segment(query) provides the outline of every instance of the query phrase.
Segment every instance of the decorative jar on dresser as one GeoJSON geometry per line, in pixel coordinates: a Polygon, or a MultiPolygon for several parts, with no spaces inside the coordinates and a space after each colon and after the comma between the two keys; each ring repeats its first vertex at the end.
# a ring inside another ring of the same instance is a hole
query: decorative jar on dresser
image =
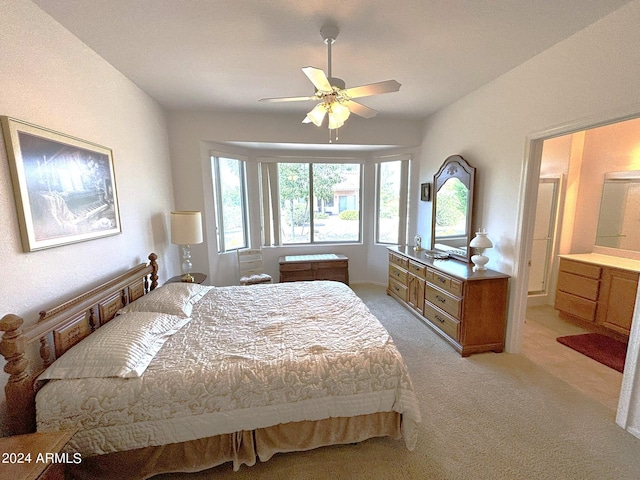
{"type": "Polygon", "coordinates": [[[399,301],[447,341],[463,356],[487,351],[502,352],[504,348],[507,311],[508,275],[488,269],[483,271],[474,272],[472,265],[453,259],[437,259],[429,258],[424,250],[417,251],[411,246],[389,247],[389,272],[387,293],[399,301]]]}

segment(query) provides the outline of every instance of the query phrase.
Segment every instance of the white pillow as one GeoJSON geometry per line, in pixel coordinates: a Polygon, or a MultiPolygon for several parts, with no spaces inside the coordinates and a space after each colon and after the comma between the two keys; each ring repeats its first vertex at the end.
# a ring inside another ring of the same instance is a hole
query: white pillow
{"type": "Polygon", "coordinates": [[[52,379],[111,377],[131,378],[140,377],[167,339],[192,319],[189,318],[154,312],[131,312],[116,317],[67,351],[39,376],[39,380],[52,379]]]}
{"type": "Polygon", "coordinates": [[[209,287],[191,283],[168,283],[150,292],[119,310],[118,314],[129,312],[158,312],[187,317],[191,316],[193,304],[202,298],[213,287],[209,287]]]}

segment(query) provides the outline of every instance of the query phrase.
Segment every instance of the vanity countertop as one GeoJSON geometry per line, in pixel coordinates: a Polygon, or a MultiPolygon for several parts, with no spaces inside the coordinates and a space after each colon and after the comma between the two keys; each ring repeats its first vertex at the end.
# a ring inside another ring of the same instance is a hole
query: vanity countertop
{"type": "Polygon", "coordinates": [[[586,254],[567,254],[559,255],[559,257],[577,261],[626,270],[636,272],[640,272],[640,260],[630,259],[594,253],[588,253],[586,254]]]}

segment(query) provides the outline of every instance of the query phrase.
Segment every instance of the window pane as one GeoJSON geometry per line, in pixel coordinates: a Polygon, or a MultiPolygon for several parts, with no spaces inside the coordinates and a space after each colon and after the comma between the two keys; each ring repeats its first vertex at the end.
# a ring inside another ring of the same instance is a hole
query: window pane
{"type": "Polygon", "coordinates": [[[360,240],[360,164],[321,164],[313,164],[314,226],[314,242],[339,242],[352,241],[356,242],[360,240]]]}
{"type": "Polygon", "coordinates": [[[309,174],[309,163],[279,163],[278,168],[278,179],[281,225],[282,243],[310,243],[311,239],[310,233],[309,174]]]}
{"type": "Polygon", "coordinates": [[[377,242],[383,243],[398,244],[399,230],[400,220],[399,215],[400,199],[401,177],[401,161],[391,161],[378,164],[379,181],[377,222],[377,242]]]}
{"type": "Polygon", "coordinates": [[[226,251],[246,247],[245,226],[245,220],[243,186],[243,165],[240,160],[225,158],[218,158],[220,177],[219,181],[220,203],[222,211],[222,225],[219,225],[223,239],[224,250],[226,251]]]}

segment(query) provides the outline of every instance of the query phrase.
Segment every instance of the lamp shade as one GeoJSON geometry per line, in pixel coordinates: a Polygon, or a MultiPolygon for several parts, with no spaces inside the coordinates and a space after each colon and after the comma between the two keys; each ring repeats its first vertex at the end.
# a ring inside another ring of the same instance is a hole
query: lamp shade
{"type": "Polygon", "coordinates": [[[476,231],[476,236],[470,242],[469,246],[473,248],[492,248],[493,246],[492,242],[487,236],[487,232],[483,229],[477,232],[476,231]]]}
{"type": "Polygon", "coordinates": [[[338,102],[334,102],[331,106],[329,113],[329,129],[336,129],[342,127],[344,123],[350,114],[350,110],[345,106],[338,102]]]}
{"type": "Polygon", "coordinates": [[[303,123],[308,123],[310,122],[317,126],[321,126],[324,118],[327,112],[327,105],[323,102],[317,104],[307,115],[303,121],[303,123]]]}
{"type": "Polygon", "coordinates": [[[171,214],[171,239],[172,243],[180,245],[190,245],[202,243],[203,239],[201,211],[173,211],[171,214]]]}

